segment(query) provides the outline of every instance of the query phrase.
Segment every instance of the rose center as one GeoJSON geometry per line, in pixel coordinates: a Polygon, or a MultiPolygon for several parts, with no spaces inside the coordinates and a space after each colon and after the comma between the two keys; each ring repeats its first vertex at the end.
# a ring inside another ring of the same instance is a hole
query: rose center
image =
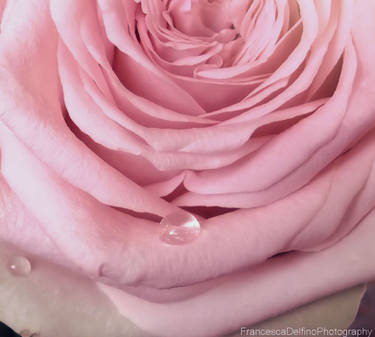
{"type": "Polygon", "coordinates": [[[224,30],[232,30],[235,28],[231,18],[231,13],[232,1],[224,0],[177,0],[175,1],[171,1],[166,11],[173,20],[175,28],[189,36],[210,37],[223,31],[224,30]]]}

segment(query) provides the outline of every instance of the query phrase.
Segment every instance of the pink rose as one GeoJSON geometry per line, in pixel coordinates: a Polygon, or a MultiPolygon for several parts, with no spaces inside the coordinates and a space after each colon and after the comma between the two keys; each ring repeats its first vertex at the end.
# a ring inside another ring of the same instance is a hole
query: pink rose
{"type": "Polygon", "coordinates": [[[371,0],[293,0],[289,1],[199,0],[96,0],[2,0],[0,91],[1,189],[3,204],[1,238],[27,251],[68,267],[95,280],[123,314],[148,333],[160,336],[217,336],[262,320],[334,292],[375,278],[373,237],[375,216],[375,65],[375,3],[371,0]],[[181,226],[182,242],[166,232],[160,220],[176,212],[195,217],[201,226],[186,237],[181,226]]]}

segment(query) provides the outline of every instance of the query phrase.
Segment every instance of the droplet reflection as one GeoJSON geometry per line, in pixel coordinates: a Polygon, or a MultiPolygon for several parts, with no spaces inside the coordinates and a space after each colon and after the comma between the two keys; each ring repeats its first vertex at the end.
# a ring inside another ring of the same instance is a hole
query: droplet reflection
{"type": "Polygon", "coordinates": [[[8,264],[8,268],[13,275],[21,277],[25,277],[29,275],[31,271],[31,266],[30,261],[26,258],[22,256],[14,256],[9,259],[8,264]]]}
{"type": "Polygon", "coordinates": [[[191,214],[185,211],[180,210],[172,213],[166,216],[161,220],[162,230],[160,236],[161,241],[173,245],[180,245],[187,244],[195,240],[199,235],[201,230],[199,221],[191,214]]]}

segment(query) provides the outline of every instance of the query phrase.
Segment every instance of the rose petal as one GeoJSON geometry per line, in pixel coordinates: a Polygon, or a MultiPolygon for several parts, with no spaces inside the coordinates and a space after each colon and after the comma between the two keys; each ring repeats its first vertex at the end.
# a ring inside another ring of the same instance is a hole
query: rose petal
{"type": "Polygon", "coordinates": [[[232,331],[240,326],[246,326],[313,300],[361,282],[374,279],[375,273],[372,262],[375,257],[372,241],[372,237],[375,233],[373,224],[375,215],[373,211],[349,236],[331,248],[315,254],[289,254],[273,259],[258,267],[240,274],[230,276],[223,281],[212,282],[212,289],[198,296],[174,303],[161,304],[145,301],[114,288],[100,285],[104,293],[110,297],[122,314],[130,319],[146,331],[164,336],[208,336],[221,335],[232,331]],[[249,312],[251,317],[249,322],[249,312]]]}

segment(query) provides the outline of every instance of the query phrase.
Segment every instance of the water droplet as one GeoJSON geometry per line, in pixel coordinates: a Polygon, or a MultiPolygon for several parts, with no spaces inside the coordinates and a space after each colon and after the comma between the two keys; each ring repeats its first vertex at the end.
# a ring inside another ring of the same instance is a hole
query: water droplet
{"type": "Polygon", "coordinates": [[[24,277],[30,274],[31,270],[31,266],[30,261],[26,258],[22,256],[12,256],[8,262],[8,268],[11,272],[13,275],[17,276],[24,277]]]}
{"type": "Polygon", "coordinates": [[[180,210],[172,213],[166,216],[161,220],[160,224],[163,226],[160,238],[165,243],[173,245],[181,245],[189,243],[195,240],[199,236],[200,232],[200,224],[198,220],[191,214],[185,211],[180,210]]]}

